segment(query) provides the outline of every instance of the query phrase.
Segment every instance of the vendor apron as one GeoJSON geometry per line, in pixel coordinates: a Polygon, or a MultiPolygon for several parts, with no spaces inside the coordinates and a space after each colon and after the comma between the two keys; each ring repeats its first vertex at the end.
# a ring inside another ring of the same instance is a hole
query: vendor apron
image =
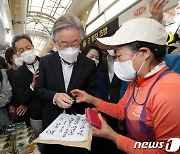
{"type": "Polygon", "coordinates": [[[128,132],[128,136],[132,139],[136,140],[137,141],[143,142],[144,141],[155,141],[155,135],[153,127],[151,127],[145,124],[146,116],[146,107],[148,100],[148,99],[153,88],[157,82],[159,80],[164,76],[172,72],[168,71],[165,71],[159,75],[149,89],[148,93],[143,105],[139,120],[131,120],[129,119],[127,114],[127,110],[132,100],[132,94],[130,97],[125,107],[125,114],[126,128],[128,132]]]}

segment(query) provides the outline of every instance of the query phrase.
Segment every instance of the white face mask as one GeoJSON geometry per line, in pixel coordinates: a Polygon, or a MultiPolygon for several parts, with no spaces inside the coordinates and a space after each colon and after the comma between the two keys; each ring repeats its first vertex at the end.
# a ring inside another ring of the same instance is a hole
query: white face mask
{"type": "Polygon", "coordinates": [[[109,54],[110,55],[114,57],[117,55],[115,54],[114,50],[107,50],[107,51],[109,54]]]}
{"type": "MultiPolygon", "coordinates": [[[[124,81],[130,81],[134,79],[136,74],[136,72],[133,66],[133,63],[132,62],[135,56],[137,55],[135,54],[133,58],[132,59],[132,60],[128,60],[123,62],[114,62],[114,72],[118,78],[124,81]]],[[[137,70],[137,74],[139,73],[141,69],[144,64],[145,60],[141,65],[138,71],[137,70]]]]}
{"type": "Polygon", "coordinates": [[[33,50],[30,50],[26,51],[20,55],[20,58],[27,64],[33,64],[31,63],[35,62],[36,54],[35,56],[35,51],[33,50]]]}
{"type": "Polygon", "coordinates": [[[98,60],[94,58],[90,58],[95,61],[96,67],[99,63],[99,60],[98,60]]]}
{"type": "Polygon", "coordinates": [[[23,61],[20,57],[16,57],[18,58],[15,58],[14,63],[19,67],[23,65],[23,61]]]}
{"type": "Polygon", "coordinates": [[[59,54],[61,58],[68,62],[69,63],[73,63],[77,61],[77,57],[79,53],[79,48],[69,47],[70,48],[66,48],[62,50],[58,51],[59,54]]]}

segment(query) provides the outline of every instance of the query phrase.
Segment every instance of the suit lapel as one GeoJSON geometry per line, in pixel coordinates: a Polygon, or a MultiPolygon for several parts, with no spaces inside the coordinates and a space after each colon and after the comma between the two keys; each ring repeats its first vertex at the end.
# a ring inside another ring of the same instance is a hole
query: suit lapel
{"type": "Polygon", "coordinates": [[[57,51],[55,54],[55,58],[54,56],[52,64],[53,64],[52,70],[53,68],[54,70],[53,71],[55,74],[55,79],[57,79],[57,83],[60,91],[63,92],[65,92],[65,87],[63,74],[61,61],[59,55],[57,51]]]}
{"type": "Polygon", "coordinates": [[[75,62],[71,76],[69,84],[67,90],[68,93],[73,89],[75,84],[78,83],[79,75],[80,77],[83,67],[83,58],[81,54],[79,54],[78,57],[77,62],[75,62]]]}

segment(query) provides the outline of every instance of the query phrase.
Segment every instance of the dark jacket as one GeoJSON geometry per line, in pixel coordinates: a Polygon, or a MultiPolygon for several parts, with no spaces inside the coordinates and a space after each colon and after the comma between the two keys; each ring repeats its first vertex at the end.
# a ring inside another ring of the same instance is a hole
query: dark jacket
{"type": "Polygon", "coordinates": [[[33,80],[33,73],[25,66],[27,65],[24,65],[19,68],[20,69],[16,72],[15,77],[15,86],[14,88],[16,92],[18,99],[19,103],[23,105],[27,105],[28,107],[28,113],[31,118],[37,120],[41,120],[42,118],[42,110],[43,106],[41,101],[40,100],[37,96],[35,92],[31,90],[30,86],[33,80]]]}
{"type": "Polygon", "coordinates": [[[9,103],[12,96],[12,92],[11,91],[12,89],[8,80],[6,72],[4,70],[0,70],[0,72],[2,80],[0,82],[0,127],[5,126],[9,126],[7,125],[11,124],[11,121],[9,117],[5,108],[5,106],[9,103]]]}
{"type": "Polygon", "coordinates": [[[164,59],[166,63],[167,66],[171,68],[171,69],[177,73],[179,73],[180,75],[180,54],[166,54],[165,57],[165,59],[164,59]]]}
{"type": "MultiPolygon", "coordinates": [[[[44,103],[43,122],[43,129],[44,129],[60,114],[65,110],[53,104],[53,99],[55,94],[58,93],[66,93],[70,95],[71,90],[76,89],[80,89],[85,91],[90,94],[95,96],[99,96],[98,88],[97,84],[96,75],[96,67],[94,62],[90,59],[81,54],[78,55],[78,58],[74,65],[71,77],[67,91],[67,92],[65,90],[64,78],[63,75],[61,61],[58,52],[56,52],[42,58],[40,62],[39,70],[40,72],[39,77],[37,80],[36,88],[35,88],[39,97],[41,98],[44,103]]],[[[88,103],[74,103],[71,108],[66,109],[66,113],[70,114],[75,113],[83,114],[85,112],[85,108],[88,107],[88,103]]]]}
{"type": "Polygon", "coordinates": [[[14,88],[15,88],[15,75],[16,71],[15,73],[12,69],[9,69],[7,72],[8,79],[10,84],[12,88],[12,97],[10,102],[9,105],[13,105],[13,106],[17,107],[21,105],[18,100],[18,98],[16,92],[14,88]]]}
{"type": "Polygon", "coordinates": [[[119,94],[122,82],[115,74],[114,74],[111,84],[110,81],[108,71],[108,63],[106,58],[105,61],[104,59],[99,69],[99,73],[100,72],[104,73],[105,78],[106,90],[107,91],[106,94],[107,94],[105,102],[106,101],[108,101],[112,103],[118,103],[119,101],[119,94]],[[110,97],[108,100],[108,95],[110,95],[110,97]]]}

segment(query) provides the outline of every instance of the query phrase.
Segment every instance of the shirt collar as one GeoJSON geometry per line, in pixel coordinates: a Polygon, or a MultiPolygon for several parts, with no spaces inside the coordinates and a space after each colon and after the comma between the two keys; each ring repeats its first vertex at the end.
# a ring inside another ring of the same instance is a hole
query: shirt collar
{"type": "Polygon", "coordinates": [[[141,78],[143,77],[138,77],[138,86],[141,87],[145,85],[149,82],[150,82],[152,78],[153,80],[155,76],[157,76],[161,73],[167,69],[169,68],[166,66],[166,65],[164,61],[160,63],[153,68],[146,76],[147,77],[141,78]]]}
{"type": "Polygon", "coordinates": [[[26,63],[26,65],[28,69],[32,69],[32,68],[36,70],[37,70],[39,65],[39,61],[37,59],[35,63],[31,65],[27,65],[26,63]]]}

